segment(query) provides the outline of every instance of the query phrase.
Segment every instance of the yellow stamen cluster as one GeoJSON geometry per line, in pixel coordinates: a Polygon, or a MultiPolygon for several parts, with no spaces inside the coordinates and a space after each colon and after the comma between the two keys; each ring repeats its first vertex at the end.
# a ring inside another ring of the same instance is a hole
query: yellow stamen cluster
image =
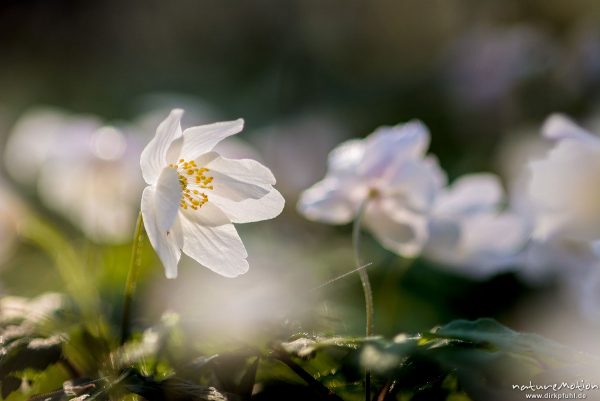
{"type": "Polygon", "coordinates": [[[169,167],[176,169],[178,173],[179,181],[182,191],[182,196],[180,202],[180,208],[187,209],[197,210],[209,201],[206,193],[200,189],[213,190],[213,177],[205,174],[210,170],[204,167],[198,167],[195,161],[187,161],[180,159],[177,164],[171,163],[169,167]]]}

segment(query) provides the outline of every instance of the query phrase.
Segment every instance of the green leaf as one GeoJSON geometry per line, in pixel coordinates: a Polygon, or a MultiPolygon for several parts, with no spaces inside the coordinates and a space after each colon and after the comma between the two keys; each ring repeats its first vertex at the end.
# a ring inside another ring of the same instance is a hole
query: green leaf
{"type": "Polygon", "coordinates": [[[168,400],[181,401],[228,401],[236,400],[238,397],[231,397],[226,394],[219,391],[213,387],[199,385],[189,381],[176,378],[176,377],[158,381],[151,377],[144,376],[133,370],[130,370],[130,374],[125,383],[125,388],[132,393],[137,394],[149,401],[164,401],[168,400]]]}
{"type": "Polygon", "coordinates": [[[292,355],[296,356],[303,359],[312,357],[317,351],[334,347],[357,350],[367,339],[359,337],[342,337],[344,336],[326,337],[319,336],[307,337],[299,337],[292,341],[282,343],[281,345],[285,351],[292,355]]]}
{"type": "Polygon", "coordinates": [[[334,383],[352,383],[361,377],[364,368],[373,372],[373,383],[383,389],[386,383],[395,383],[392,392],[402,399],[471,399],[501,400],[512,399],[511,384],[524,383],[541,377],[576,378],[583,372],[593,371],[598,359],[534,334],[516,332],[491,319],[480,319],[475,321],[458,320],[419,335],[399,335],[391,341],[382,338],[328,337],[307,336],[294,338],[290,341],[282,344],[282,348],[290,355],[298,358],[301,367],[332,389],[334,383]]]}
{"type": "Polygon", "coordinates": [[[433,330],[431,334],[423,337],[434,337],[457,340],[471,343],[483,348],[490,348],[490,350],[504,351],[531,357],[537,360],[543,369],[550,367],[563,366],[567,364],[587,363],[592,362],[593,357],[567,347],[536,334],[520,333],[512,330],[491,319],[479,319],[475,321],[458,320],[433,330]]]}
{"type": "Polygon", "coordinates": [[[4,347],[0,348],[0,380],[2,380],[8,375],[12,373],[22,371],[26,369],[43,370],[49,366],[58,362],[62,356],[62,346],[65,339],[62,335],[57,335],[47,338],[23,338],[13,341],[4,347]]]}

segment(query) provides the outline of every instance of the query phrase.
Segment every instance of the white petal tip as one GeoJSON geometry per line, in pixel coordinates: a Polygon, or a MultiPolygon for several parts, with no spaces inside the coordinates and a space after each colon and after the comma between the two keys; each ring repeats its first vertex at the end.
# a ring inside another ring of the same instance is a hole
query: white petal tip
{"type": "Polygon", "coordinates": [[[226,278],[236,278],[242,275],[247,273],[249,270],[249,265],[246,259],[243,259],[241,263],[232,270],[222,271],[224,270],[211,269],[222,276],[226,278]]]}
{"type": "Polygon", "coordinates": [[[232,128],[230,128],[233,132],[237,133],[240,133],[244,128],[245,124],[245,120],[242,118],[238,118],[238,119],[230,121],[225,124],[227,124],[232,128]]]}
{"type": "Polygon", "coordinates": [[[217,124],[221,124],[228,127],[233,130],[237,133],[241,132],[243,129],[245,124],[245,120],[242,118],[237,118],[239,119],[229,121],[225,121],[221,123],[214,123],[217,124]]]}
{"type": "Polygon", "coordinates": [[[579,125],[565,114],[556,113],[549,116],[545,121],[542,127],[542,136],[546,138],[554,141],[567,139],[571,140],[586,141],[584,142],[592,141],[596,142],[597,138],[579,125]]]}
{"type": "Polygon", "coordinates": [[[177,266],[176,266],[169,268],[165,267],[165,277],[168,279],[176,279],[178,275],[178,270],[177,266]]]}

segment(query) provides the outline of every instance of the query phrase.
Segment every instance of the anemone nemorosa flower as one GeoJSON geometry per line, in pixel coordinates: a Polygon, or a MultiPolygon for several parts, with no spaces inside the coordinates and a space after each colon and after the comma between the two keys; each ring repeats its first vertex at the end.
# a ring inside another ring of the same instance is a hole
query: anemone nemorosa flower
{"type": "Polygon", "coordinates": [[[436,201],[430,216],[429,231],[430,238],[423,252],[425,257],[439,262],[457,272],[477,278],[487,277],[506,269],[516,263],[528,237],[527,225],[515,211],[501,209],[506,197],[498,176],[485,173],[463,175],[442,191],[436,201]]]}
{"type": "Polygon", "coordinates": [[[298,204],[299,211],[309,219],[334,224],[344,224],[354,220],[362,203],[367,201],[364,213],[364,224],[386,248],[404,256],[416,256],[428,239],[428,214],[438,193],[447,180],[434,157],[425,155],[430,139],[428,129],[419,120],[391,127],[381,127],[363,140],[350,140],[341,144],[330,153],[328,161],[328,172],[324,179],[314,185],[303,193],[298,204]]]}
{"type": "Polygon", "coordinates": [[[562,115],[552,115],[547,119],[542,130],[545,137],[555,141],[555,145],[544,159],[535,161],[530,164],[529,194],[534,214],[534,228],[533,237],[542,240],[558,238],[580,241],[596,241],[600,239],[600,138],[587,132],[562,115]]]}
{"type": "Polygon", "coordinates": [[[129,240],[131,227],[134,223],[139,205],[139,192],[143,187],[143,181],[136,167],[143,145],[138,138],[139,131],[135,126],[120,124],[116,127],[103,126],[103,121],[93,116],[72,114],[58,109],[39,107],[24,113],[14,126],[6,145],[3,159],[7,172],[18,182],[36,189],[40,199],[46,206],[65,217],[96,243],[121,243],[129,240]]]}
{"type": "Polygon", "coordinates": [[[180,121],[183,111],[176,108],[158,127],[155,136],[141,154],[141,168],[144,179],[148,185],[144,190],[141,203],[142,216],[147,234],[163,265],[168,278],[176,277],[178,264],[182,252],[213,271],[227,277],[234,277],[248,271],[247,252],[235,228],[232,223],[245,223],[273,218],[280,214],[284,205],[284,198],[273,187],[275,179],[270,170],[256,161],[247,159],[236,160],[223,158],[212,149],[222,140],[243,130],[243,119],[188,128],[182,132],[180,121]]]}

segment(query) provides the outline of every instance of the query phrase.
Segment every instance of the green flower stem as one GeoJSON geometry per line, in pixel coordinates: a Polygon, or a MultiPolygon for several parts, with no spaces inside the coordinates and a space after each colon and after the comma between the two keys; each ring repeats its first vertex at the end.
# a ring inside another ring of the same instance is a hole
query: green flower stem
{"type": "Polygon", "coordinates": [[[121,344],[125,343],[129,336],[130,332],[131,306],[139,275],[141,264],[141,249],[144,231],[142,214],[140,210],[137,220],[133,240],[132,251],[128,273],[125,286],[123,308],[121,326],[121,344]]]}
{"type": "Polygon", "coordinates": [[[361,281],[365,300],[366,314],[366,336],[371,336],[373,333],[373,320],[374,312],[372,291],[367,271],[362,266],[360,255],[360,235],[362,224],[362,218],[369,199],[368,197],[360,206],[353,224],[352,238],[355,262],[355,266],[358,271],[361,281]]]}
{"type": "MultiPolygon", "coordinates": [[[[366,336],[369,337],[373,334],[373,319],[374,315],[373,298],[372,290],[366,269],[360,268],[362,265],[360,255],[360,237],[362,218],[370,198],[370,195],[360,205],[353,225],[352,238],[354,252],[355,264],[359,274],[363,290],[365,300],[366,318],[366,336]]],[[[370,401],[370,395],[371,391],[370,386],[371,374],[368,368],[365,372],[365,397],[366,401],[370,401]]]]}

